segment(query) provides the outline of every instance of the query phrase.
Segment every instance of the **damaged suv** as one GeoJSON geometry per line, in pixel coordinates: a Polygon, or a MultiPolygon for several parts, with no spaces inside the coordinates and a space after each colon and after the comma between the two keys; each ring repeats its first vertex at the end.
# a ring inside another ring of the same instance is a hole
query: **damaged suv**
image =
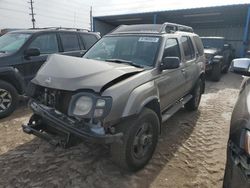
{"type": "Polygon", "coordinates": [[[205,60],[202,43],[198,35],[194,34],[192,28],[186,26],[169,23],[161,24],[120,26],[97,42],[82,58],[69,57],[61,55],[52,55],[41,68],[29,86],[30,106],[34,113],[27,125],[23,125],[24,132],[38,136],[57,146],[69,147],[82,140],[87,140],[103,144],[110,144],[111,151],[114,162],[120,166],[129,170],[137,170],[146,165],[153,155],[161,128],[162,123],[184,106],[191,111],[197,109],[205,86],[205,60]]]}

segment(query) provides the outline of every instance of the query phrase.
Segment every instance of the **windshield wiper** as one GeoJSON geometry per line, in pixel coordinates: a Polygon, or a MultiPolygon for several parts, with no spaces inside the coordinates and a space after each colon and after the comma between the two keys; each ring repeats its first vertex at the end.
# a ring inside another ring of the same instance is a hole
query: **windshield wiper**
{"type": "Polygon", "coordinates": [[[0,51],[0,53],[6,53],[6,51],[0,51]]]}
{"type": "Polygon", "coordinates": [[[133,66],[136,67],[140,68],[144,68],[142,65],[136,64],[131,61],[120,59],[106,59],[105,61],[109,62],[122,63],[128,64],[133,66]]]}

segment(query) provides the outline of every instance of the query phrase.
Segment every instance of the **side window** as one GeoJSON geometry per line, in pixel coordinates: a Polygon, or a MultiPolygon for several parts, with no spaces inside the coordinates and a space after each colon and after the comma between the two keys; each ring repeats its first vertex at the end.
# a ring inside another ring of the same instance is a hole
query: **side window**
{"type": "Polygon", "coordinates": [[[167,39],[164,50],[163,58],[166,57],[179,57],[181,59],[180,51],[179,46],[177,39],[171,38],[173,39],[167,39]]]}
{"type": "Polygon", "coordinates": [[[38,48],[41,54],[47,54],[56,53],[60,50],[58,50],[58,46],[56,34],[45,34],[37,37],[32,41],[29,47],[30,48],[38,48]]]}
{"type": "Polygon", "coordinates": [[[183,47],[185,58],[187,61],[193,59],[195,57],[195,53],[194,48],[192,42],[190,38],[186,36],[182,36],[184,37],[181,37],[181,43],[183,47]]]}
{"type": "Polygon", "coordinates": [[[204,54],[204,50],[202,41],[201,40],[198,36],[194,36],[194,39],[193,37],[195,44],[196,45],[199,56],[202,56],[204,54]]]}
{"type": "Polygon", "coordinates": [[[89,34],[81,34],[80,36],[83,42],[86,49],[88,49],[98,40],[96,36],[89,34]]]}
{"type": "Polygon", "coordinates": [[[60,37],[62,42],[62,47],[63,45],[64,52],[71,51],[75,51],[80,50],[80,48],[78,38],[76,34],[72,33],[60,33],[60,37]]]}

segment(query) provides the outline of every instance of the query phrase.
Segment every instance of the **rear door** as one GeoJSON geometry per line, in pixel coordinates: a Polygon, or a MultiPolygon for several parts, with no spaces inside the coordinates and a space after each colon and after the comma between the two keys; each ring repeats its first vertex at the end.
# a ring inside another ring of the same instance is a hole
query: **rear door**
{"type": "MultiPolygon", "coordinates": [[[[171,105],[177,100],[183,97],[184,88],[185,84],[185,78],[183,72],[183,63],[181,63],[180,67],[176,69],[168,70],[162,70],[161,75],[156,81],[158,85],[160,98],[161,102],[160,101],[162,111],[171,105]]],[[[165,44],[164,51],[162,59],[166,57],[179,57],[181,61],[181,54],[179,44],[177,38],[170,38],[168,39],[167,39],[165,44]]]]}
{"type": "Polygon", "coordinates": [[[186,83],[184,87],[185,93],[188,93],[194,85],[197,75],[197,70],[198,72],[197,65],[197,54],[195,54],[195,49],[192,41],[190,37],[188,36],[182,36],[180,39],[182,50],[183,48],[184,58],[184,62],[183,71],[186,81],[186,83]]]}
{"type": "Polygon", "coordinates": [[[33,78],[41,66],[46,60],[48,56],[48,55],[59,52],[59,49],[57,37],[56,33],[44,33],[46,34],[41,34],[35,37],[30,43],[27,48],[27,49],[31,48],[35,48],[39,49],[40,53],[40,55],[39,56],[29,57],[27,58],[23,57],[23,64],[19,65],[22,66],[22,73],[26,81],[28,81],[33,78]]]}
{"type": "Polygon", "coordinates": [[[61,54],[66,55],[78,57],[81,57],[82,55],[80,44],[80,41],[78,37],[78,34],[73,32],[60,32],[60,34],[59,34],[63,53],[61,54]]]}

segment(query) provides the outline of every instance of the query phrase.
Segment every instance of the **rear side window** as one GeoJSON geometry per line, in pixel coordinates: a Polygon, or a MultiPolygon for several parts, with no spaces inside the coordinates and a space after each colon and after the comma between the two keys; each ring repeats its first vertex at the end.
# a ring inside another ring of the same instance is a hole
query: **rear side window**
{"type": "Polygon", "coordinates": [[[197,48],[198,53],[201,57],[204,53],[204,50],[202,41],[201,40],[198,36],[194,36],[193,38],[196,46],[197,48]]]}
{"type": "Polygon", "coordinates": [[[78,38],[76,34],[72,33],[61,33],[60,35],[62,43],[63,48],[65,52],[70,51],[75,51],[80,50],[80,48],[78,38]]]}
{"type": "Polygon", "coordinates": [[[181,59],[180,51],[177,39],[173,39],[175,38],[171,39],[167,39],[164,50],[163,58],[168,57],[179,57],[181,59]]]}
{"type": "Polygon", "coordinates": [[[35,48],[39,49],[39,50],[41,54],[49,54],[58,52],[58,46],[56,34],[45,34],[37,37],[32,41],[29,47],[30,48],[35,48]]]}
{"type": "Polygon", "coordinates": [[[193,59],[195,57],[195,53],[193,45],[191,40],[190,37],[184,36],[182,37],[181,38],[181,43],[183,47],[185,58],[187,61],[193,59]]]}
{"type": "Polygon", "coordinates": [[[88,49],[98,40],[96,36],[88,34],[81,34],[80,36],[83,42],[86,49],[88,49]]]}

